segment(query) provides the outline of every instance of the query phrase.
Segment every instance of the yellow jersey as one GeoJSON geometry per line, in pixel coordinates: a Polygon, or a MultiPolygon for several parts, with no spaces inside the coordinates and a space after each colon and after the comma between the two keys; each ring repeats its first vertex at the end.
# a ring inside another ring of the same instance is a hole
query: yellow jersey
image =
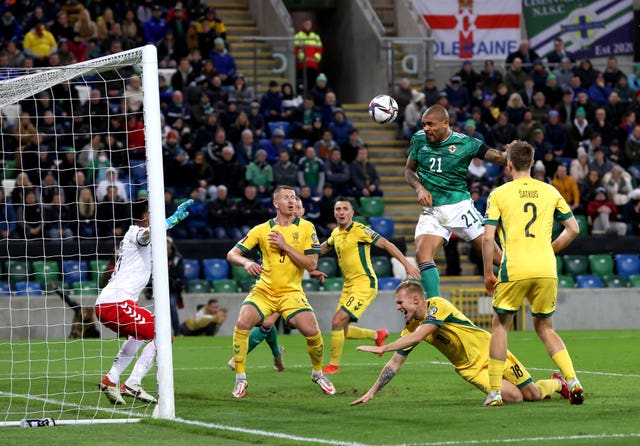
{"type": "MultiPolygon", "coordinates": [[[[422,324],[433,324],[439,326],[438,330],[425,338],[425,342],[429,343],[439,350],[453,364],[456,369],[464,369],[488,358],[491,337],[490,333],[473,324],[464,314],[448,301],[440,297],[432,297],[427,300],[427,313],[423,320],[410,320],[401,334],[403,336],[416,330],[422,324]]],[[[415,347],[397,352],[406,355],[415,347]]]]}
{"type": "Polygon", "coordinates": [[[336,252],[339,266],[345,279],[345,287],[361,279],[365,279],[369,284],[370,288],[377,288],[377,278],[371,262],[370,249],[371,245],[376,243],[380,237],[377,233],[370,228],[360,223],[354,222],[345,229],[337,227],[333,229],[327,242],[327,245],[333,247],[336,252]]]}
{"type": "Polygon", "coordinates": [[[514,281],[531,278],[557,278],[556,261],[551,243],[554,219],[563,221],[573,216],[572,211],[557,189],[546,183],[530,178],[521,178],[505,184],[495,189],[488,198],[484,224],[497,226],[503,254],[498,276],[500,282],[514,281]]]}
{"type": "Polygon", "coordinates": [[[254,287],[272,296],[278,296],[292,292],[303,292],[302,283],[303,268],[297,266],[288,255],[275,246],[269,245],[268,236],[272,230],[280,231],[287,243],[299,252],[305,254],[320,254],[320,244],[313,224],[304,219],[296,218],[290,225],[286,226],[277,225],[274,219],[253,227],[245,237],[236,244],[237,248],[246,253],[257,246],[262,258],[262,271],[254,287]]]}

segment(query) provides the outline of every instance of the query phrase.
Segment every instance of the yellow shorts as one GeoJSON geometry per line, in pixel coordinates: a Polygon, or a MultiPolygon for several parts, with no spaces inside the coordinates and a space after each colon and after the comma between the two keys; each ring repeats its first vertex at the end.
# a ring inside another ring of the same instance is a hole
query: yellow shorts
{"type": "Polygon", "coordinates": [[[555,312],[558,286],[558,280],[555,278],[533,278],[509,282],[501,282],[497,283],[494,293],[493,306],[498,313],[505,313],[516,312],[521,306],[525,297],[529,302],[531,309],[532,316],[539,317],[546,317],[550,316],[555,312]]]}
{"type": "Polygon", "coordinates": [[[367,278],[366,282],[351,284],[344,287],[337,305],[337,310],[343,309],[349,316],[352,322],[357,322],[364,312],[377,296],[377,287],[371,289],[369,280],[367,278]]]}
{"type": "Polygon", "coordinates": [[[262,321],[273,313],[278,312],[287,321],[300,312],[307,311],[314,312],[308,301],[304,292],[293,292],[277,296],[273,296],[261,290],[254,287],[245,299],[242,305],[251,305],[256,308],[260,315],[262,321]]]}
{"type": "MultiPolygon", "coordinates": [[[[464,379],[486,393],[489,393],[490,388],[488,368],[488,355],[474,365],[461,369],[456,369],[456,372],[464,379]]],[[[508,350],[503,375],[504,379],[520,388],[525,386],[532,382],[531,376],[522,363],[508,350]]]]}

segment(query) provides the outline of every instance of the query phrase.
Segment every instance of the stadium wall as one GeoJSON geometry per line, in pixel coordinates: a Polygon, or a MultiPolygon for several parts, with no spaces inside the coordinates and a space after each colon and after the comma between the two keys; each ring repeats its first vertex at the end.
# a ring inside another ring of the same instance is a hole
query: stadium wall
{"type": "MultiPolygon", "coordinates": [[[[585,330],[604,329],[639,329],[640,325],[637,316],[640,312],[640,297],[637,289],[599,289],[570,290],[560,289],[558,297],[558,309],[553,323],[558,330],[581,329],[585,330]]],[[[0,339],[18,339],[37,338],[60,339],[68,336],[73,315],[72,311],[62,307],[60,298],[55,294],[41,297],[21,298],[13,297],[11,303],[12,311],[0,311],[0,339]]],[[[379,292],[378,297],[360,320],[359,325],[374,329],[386,328],[393,332],[399,332],[404,326],[403,317],[395,309],[393,292],[379,292]]],[[[206,303],[209,298],[214,297],[218,299],[221,307],[226,307],[229,311],[229,317],[220,330],[219,335],[226,336],[232,335],[234,323],[245,294],[184,294],[184,308],[179,310],[181,322],[195,313],[197,305],[206,303]]],[[[337,294],[333,293],[317,292],[308,294],[309,299],[316,312],[321,329],[325,334],[330,332],[331,321],[337,305],[337,294]]],[[[80,299],[83,306],[93,306],[96,296],[84,296],[80,299]]],[[[142,297],[139,303],[153,311],[153,302],[146,300],[142,297]]],[[[0,308],[9,308],[8,298],[0,298],[0,308]]],[[[114,337],[113,333],[101,327],[104,337],[114,337]]],[[[533,329],[530,317],[527,318],[527,330],[533,329]]]]}

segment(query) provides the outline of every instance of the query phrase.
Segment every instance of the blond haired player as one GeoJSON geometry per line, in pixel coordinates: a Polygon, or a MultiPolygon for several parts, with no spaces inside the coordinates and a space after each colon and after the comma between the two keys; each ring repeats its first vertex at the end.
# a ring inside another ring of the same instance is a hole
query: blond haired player
{"type": "MultiPolygon", "coordinates": [[[[372,352],[378,354],[389,351],[395,351],[394,355],[383,368],[373,386],[360,398],[350,404],[355,405],[367,402],[395,376],[409,354],[418,343],[424,341],[431,344],[447,357],[461,377],[484,392],[489,393],[488,355],[491,335],[486,331],[476,326],[460,311],[448,301],[439,297],[426,298],[422,286],[416,281],[406,281],[397,286],[395,298],[396,309],[404,314],[406,326],[398,340],[382,346],[359,346],[356,350],[372,352]]],[[[559,392],[564,397],[568,397],[568,390],[560,379],[541,380],[534,383],[529,373],[522,364],[511,352],[507,352],[507,359],[502,370],[501,379],[504,399],[509,402],[534,401],[549,398],[554,391],[559,392]]]]}
{"type": "Polygon", "coordinates": [[[507,350],[507,333],[517,312],[525,297],[529,301],[533,318],[534,329],[544,344],[549,355],[556,364],[568,382],[570,404],[582,404],[584,399],[582,386],[578,379],[568,352],[562,340],[553,328],[553,315],[555,311],[558,284],[555,254],[569,245],[579,232],[579,226],[568,205],[557,189],[545,183],[531,178],[530,171],[534,158],[534,148],[526,142],[519,141],[511,143],[507,153],[508,168],[514,180],[495,189],[489,196],[484,224],[483,247],[484,277],[487,291],[493,298],[493,314],[489,367],[491,389],[484,406],[502,406],[501,383],[501,372],[504,367],[507,350]],[[503,252],[498,277],[494,275],[492,264],[496,232],[499,236],[503,252]],[[560,220],[565,228],[556,239],[552,241],[552,230],[554,219],[560,220]]]}

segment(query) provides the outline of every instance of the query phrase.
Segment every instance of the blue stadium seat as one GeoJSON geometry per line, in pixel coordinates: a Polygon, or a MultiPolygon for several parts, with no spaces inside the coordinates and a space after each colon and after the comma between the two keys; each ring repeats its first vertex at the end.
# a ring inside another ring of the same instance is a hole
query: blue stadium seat
{"type": "Polygon", "coordinates": [[[487,175],[488,179],[492,182],[501,174],[503,170],[503,166],[496,164],[488,162],[483,162],[487,172],[487,175]]]}
{"type": "Polygon", "coordinates": [[[392,217],[370,217],[369,222],[372,229],[385,238],[390,239],[393,237],[394,229],[394,223],[392,217]]]}
{"type": "Polygon", "coordinates": [[[89,268],[88,263],[85,261],[73,260],[66,260],[62,262],[63,283],[70,285],[76,282],[86,281],[90,278],[88,274],[89,268]]]}
{"type": "Polygon", "coordinates": [[[378,279],[378,290],[380,291],[385,290],[389,290],[394,291],[401,282],[401,280],[397,278],[393,277],[384,277],[378,279]]]}
{"type": "Polygon", "coordinates": [[[640,274],[640,256],[633,254],[616,254],[615,258],[617,274],[623,276],[628,279],[632,275],[640,274]]]}
{"type": "Polygon", "coordinates": [[[11,295],[11,291],[10,284],[7,282],[0,282],[0,296],[4,297],[9,296],[11,295]]]}
{"type": "Polygon", "coordinates": [[[42,296],[42,289],[39,283],[35,281],[29,281],[27,282],[18,282],[14,285],[16,292],[17,296],[42,296]]]}
{"type": "Polygon", "coordinates": [[[218,280],[229,279],[229,264],[226,259],[216,258],[210,258],[208,259],[203,259],[202,263],[204,271],[204,278],[211,281],[218,280]]]}
{"type": "Polygon", "coordinates": [[[570,169],[571,162],[573,161],[573,158],[569,157],[556,157],[555,160],[559,162],[557,163],[563,164],[567,169],[568,172],[570,169]]]}
{"type": "Polygon", "coordinates": [[[592,275],[578,275],[576,278],[577,288],[599,288],[603,287],[602,279],[598,276],[592,275]]]}
{"type": "Polygon", "coordinates": [[[284,137],[287,138],[289,135],[291,128],[291,123],[287,121],[274,121],[268,123],[269,132],[269,136],[272,136],[275,129],[279,128],[282,129],[285,135],[284,137]]]}
{"type": "Polygon", "coordinates": [[[185,280],[189,281],[192,280],[196,280],[200,278],[200,262],[196,259],[190,259],[186,258],[183,259],[184,267],[184,272],[185,280]]]}

